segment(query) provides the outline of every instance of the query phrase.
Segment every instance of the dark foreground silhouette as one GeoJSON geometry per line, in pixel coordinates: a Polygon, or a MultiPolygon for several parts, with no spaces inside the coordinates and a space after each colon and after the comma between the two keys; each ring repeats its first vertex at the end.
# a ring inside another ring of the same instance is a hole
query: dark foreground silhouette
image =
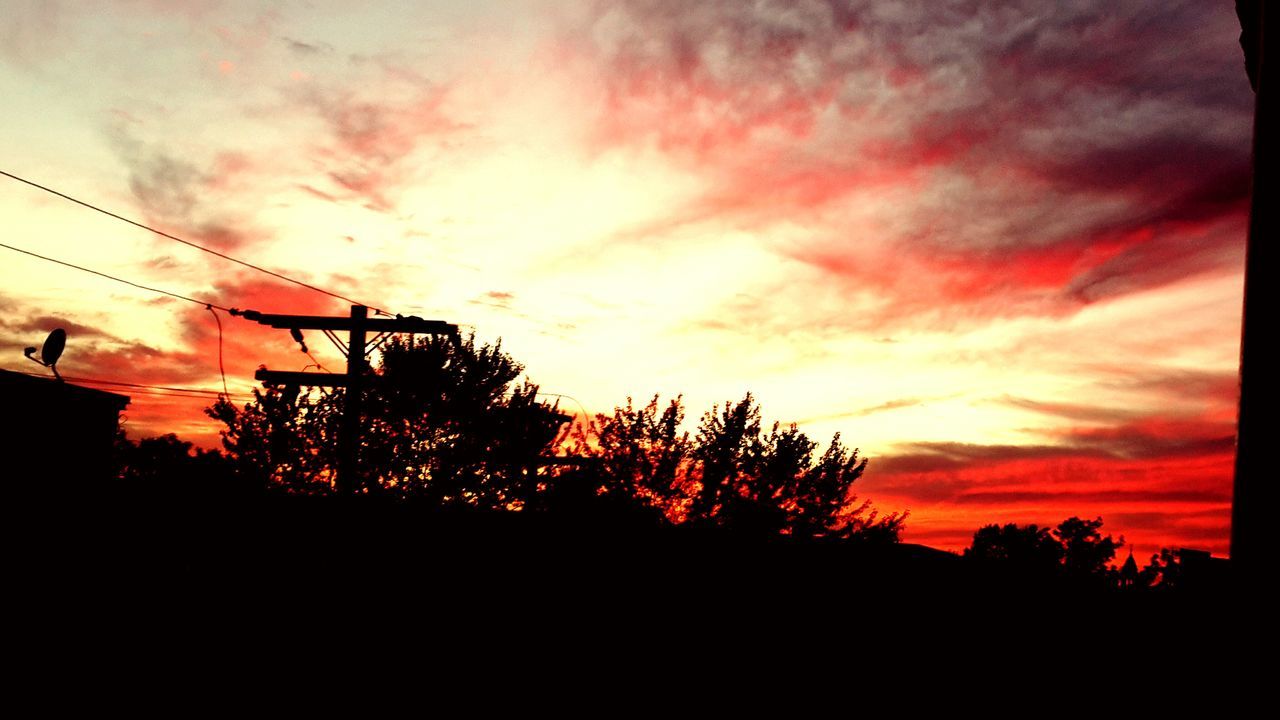
{"type": "MultiPolygon", "coordinates": [[[[331,596],[386,592],[462,605],[516,602],[545,613],[652,612],[678,614],[705,605],[714,616],[778,612],[786,608],[828,618],[868,603],[936,604],[935,612],[957,612],[964,608],[1031,616],[1069,610],[1073,615],[1133,618],[1163,608],[1180,608],[1188,622],[1208,622],[1231,601],[1229,578],[1222,572],[1199,573],[1199,583],[1166,580],[1186,564],[1166,555],[1164,578],[1150,576],[1126,583],[1116,569],[1075,568],[1059,548],[1026,551],[1025,536],[1047,537],[1034,527],[983,528],[963,556],[881,537],[808,537],[705,524],[672,524],[653,510],[605,496],[570,496],[520,511],[438,506],[422,500],[386,497],[299,496],[228,487],[217,476],[223,461],[212,454],[188,458],[186,481],[142,480],[27,508],[17,523],[26,528],[26,547],[47,579],[85,589],[144,588],[199,595],[316,591],[331,596]],[[225,489],[211,492],[206,481],[225,489]]],[[[1109,537],[1075,556],[1094,554],[1111,541],[1109,537]]]]}
{"type": "MultiPolygon", "coordinates": [[[[308,397],[287,389],[267,391],[243,409],[222,402],[211,411],[228,425],[226,452],[197,451],[172,436],[133,442],[118,438],[110,473],[54,414],[6,449],[8,482],[15,501],[5,505],[5,529],[16,593],[63,618],[91,618],[94,625],[134,622],[209,623],[239,617],[325,629],[339,622],[421,623],[466,642],[530,634],[551,645],[568,636],[643,636],[673,653],[676,648],[805,642],[831,652],[901,633],[965,639],[960,647],[1024,647],[1030,634],[1079,635],[1092,644],[1159,628],[1165,642],[1186,648],[1230,642],[1240,613],[1226,581],[1154,591],[1099,580],[1098,562],[1112,559],[1116,546],[1088,521],[1071,519],[1055,530],[1057,547],[1031,554],[1045,564],[1022,565],[1018,547],[1043,544],[1038,528],[981,529],[968,558],[897,541],[904,516],[878,514],[850,490],[867,465],[836,438],[824,452],[795,428],[765,430],[751,396],[704,414],[696,436],[680,432],[680,402],[621,407],[573,436],[557,431],[557,410],[535,400],[536,387],[507,391],[516,373],[496,349],[391,346],[390,362],[401,362],[407,378],[371,384],[361,495],[333,492],[329,430],[340,395],[308,397]]],[[[107,415],[119,412],[111,398],[97,398],[107,415]]],[[[1057,653],[1083,652],[1086,647],[1067,644],[1057,653]]]]}
{"type": "MultiPolygon", "coordinates": [[[[237,674],[259,662],[261,677],[275,677],[281,651],[296,672],[328,654],[367,672],[406,655],[441,663],[481,684],[497,682],[499,666],[522,677],[575,677],[635,672],[638,667],[683,678],[766,672],[780,666],[807,678],[813,672],[897,673],[911,667],[1010,668],[1043,680],[1070,677],[1118,648],[1142,667],[1224,671],[1242,658],[1235,649],[1244,634],[1239,606],[1225,593],[1131,592],[1053,575],[1031,575],[914,545],[866,538],[797,536],[710,525],[671,524],[651,511],[604,496],[574,496],[517,511],[438,506],[413,498],[280,494],[226,482],[223,459],[211,453],[185,457],[182,475],[169,475],[171,460],[156,452],[156,473],[103,485],[100,489],[6,508],[10,552],[9,597],[19,601],[11,615],[37,635],[37,646],[58,667],[88,643],[100,653],[96,666],[116,666],[160,637],[162,651],[145,650],[152,664],[195,657],[237,674]]],[[[190,680],[185,663],[167,669],[190,680]]]]}

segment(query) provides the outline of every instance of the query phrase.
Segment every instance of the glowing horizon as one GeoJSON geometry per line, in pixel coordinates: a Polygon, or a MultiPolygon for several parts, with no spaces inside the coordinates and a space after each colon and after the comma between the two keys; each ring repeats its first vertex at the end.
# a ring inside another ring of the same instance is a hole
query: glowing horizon
{"type": "MultiPolygon", "coordinates": [[[[820,443],[836,432],[873,460],[856,490],[884,510],[911,510],[905,540],[961,548],[981,524],[1103,516],[1105,532],[1126,536],[1144,558],[1164,544],[1227,552],[1252,109],[1232,8],[1193,4],[1019,2],[976,8],[927,3],[543,2],[283,6],[209,0],[183,3],[119,2],[106,12],[48,2],[16,2],[0,42],[0,88],[12,109],[0,122],[9,140],[0,168],[317,285],[394,311],[474,325],[480,340],[498,339],[545,391],[573,396],[593,414],[634,399],[683,394],[691,426],[705,409],[752,392],[769,421],[794,422],[820,443]]],[[[64,374],[160,385],[219,387],[217,329],[207,310],[0,250],[0,368],[33,370],[20,353],[58,323],[70,331],[64,374]]],[[[253,273],[0,177],[0,204],[12,244],[183,294],[270,312],[346,314],[345,303],[253,273]]],[[[244,393],[258,365],[295,370],[310,362],[283,333],[224,318],[227,383],[244,393]]],[[[134,395],[125,426],[133,437],[169,432],[210,447],[218,440],[200,400],[134,395]]],[[[310,343],[321,361],[338,367],[341,358],[317,336],[310,343]]]]}

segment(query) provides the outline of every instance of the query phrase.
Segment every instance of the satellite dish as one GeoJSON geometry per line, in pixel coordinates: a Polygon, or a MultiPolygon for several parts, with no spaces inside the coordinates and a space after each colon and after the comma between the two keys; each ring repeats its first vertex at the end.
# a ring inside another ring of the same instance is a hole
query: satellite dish
{"type": "Polygon", "coordinates": [[[55,367],[65,348],[66,340],[66,331],[60,327],[50,332],[41,350],[41,359],[34,358],[36,348],[30,347],[24,348],[24,354],[28,359],[51,369],[55,377],[61,382],[62,378],[55,367]]]}
{"type": "Polygon", "coordinates": [[[61,328],[55,328],[48,336],[41,350],[41,359],[46,366],[52,367],[55,365],[65,349],[66,339],[66,331],[61,328]]]}

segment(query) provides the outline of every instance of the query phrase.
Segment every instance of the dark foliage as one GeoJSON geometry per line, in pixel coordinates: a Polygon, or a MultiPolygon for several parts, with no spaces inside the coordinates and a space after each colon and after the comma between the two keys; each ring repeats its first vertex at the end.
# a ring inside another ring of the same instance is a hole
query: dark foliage
{"type": "Polygon", "coordinates": [[[587,493],[596,494],[615,503],[639,504],[662,516],[677,520],[688,480],[688,469],[695,446],[688,433],[680,430],[685,414],[679,398],[671,401],[659,413],[659,398],[655,396],[646,406],[637,409],[629,397],[626,407],[616,407],[611,416],[599,415],[588,425],[577,425],[569,453],[590,460],[587,471],[578,474],[580,484],[590,488],[587,493]]]}
{"type": "MultiPolygon", "coordinates": [[[[392,339],[383,348],[382,361],[365,391],[359,461],[362,478],[369,492],[421,498],[440,506],[456,505],[496,509],[517,507],[529,501],[537,490],[536,469],[538,458],[552,449],[564,419],[553,406],[537,400],[537,386],[515,382],[524,368],[501,350],[500,344],[477,347],[473,336],[456,341],[435,337],[411,341],[392,339]]],[[[332,494],[338,462],[338,435],[344,399],[342,388],[326,393],[274,388],[255,393],[255,401],[239,409],[221,400],[208,413],[226,425],[223,443],[238,475],[262,486],[295,494],[332,494]]]]}
{"type": "Polygon", "coordinates": [[[579,426],[574,451],[596,460],[601,494],[638,498],[663,513],[670,520],[692,526],[720,527],[748,534],[771,535],[780,533],[802,538],[837,537],[896,542],[906,514],[879,515],[866,500],[859,501],[850,488],[867,468],[867,462],[841,444],[838,434],[819,458],[813,456],[818,445],[792,425],[784,429],[776,422],[767,433],[761,429],[761,410],[749,393],[744,399],[704,413],[695,438],[678,429],[685,416],[680,398],[670,401],[660,412],[657,395],[642,408],[636,408],[631,400],[608,416],[600,414],[587,427],[579,426]]]}
{"type": "Polygon", "coordinates": [[[1109,535],[1103,537],[1100,532],[1103,522],[1100,517],[1093,520],[1082,520],[1076,516],[1065,520],[1053,531],[1063,549],[1063,569],[1066,574],[1076,580],[1105,582],[1111,580],[1110,565],[1117,551],[1125,543],[1122,536],[1118,542],[1109,535]]]}
{"type": "MultiPolygon", "coordinates": [[[[656,396],[642,408],[629,403],[576,428],[572,439],[561,433],[567,420],[555,406],[537,400],[537,386],[517,380],[524,369],[497,345],[477,346],[472,336],[455,342],[444,338],[388,342],[366,394],[359,462],[368,493],[415,499],[426,507],[593,512],[652,522],[661,519],[695,528],[721,528],[747,535],[859,539],[896,543],[906,514],[881,515],[850,490],[868,463],[835,438],[816,458],[817,445],[794,426],[761,429],[761,410],[751,396],[703,414],[695,438],[681,428],[685,415],[679,398],[661,407],[656,396]],[[567,453],[574,462],[544,464],[548,456],[567,453]]],[[[208,412],[226,425],[223,445],[235,473],[244,483],[291,495],[333,495],[343,392],[304,392],[295,387],[256,392],[254,401],[238,409],[224,400],[208,412]]]]}
{"type": "Polygon", "coordinates": [[[233,488],[228,486],[231,467],[229,459],[220,452],[200,449],[172,434],[132,441],[121,431],[117,437],[115,452],[119,490],[127,494],[155,499],[187,499],[202,494],[225,493],[233,488]]]}
{"type": "Polygon", "coordinates": [[[980,528],[974,535],[971,546],[964,551],[964,557],[977,562],[988,564],[999,564],[1020,573],[1040,575],[1058,571],[1063,559],[1064,550],[1048,528],[1042,528],[1034,524],[1022,526],[1011,523],[1003,526],[989,525],[980,528]]]}
{"type": "Polygon", "coordinates": [[[1149,563],[1139,574],[1139,587],[1154,589],[1160,591],[1174,591],[1180,589],[1183,584],[1183,569],[1179,551],[1168,548],[1162,548],[1157,554],[1153,554],[1149,563]]]}
{"type": "Polygon", "coordinates": [[[1030,581],[1063,580],[1079,585],[1103,585],[1115,583],[1116,578],[1110,564],[1124,540],[1116,541],[1109,535],[1103,537],[1099,531],[1103,523],[1102,519],[1085,520],[1074,517],[1065,520],[1052,530],[1035,525],[1019,526],[1014,524],[984,526],[975,533],[971,546],[964,551],[964,557],[975,564],[1030,581]]]}

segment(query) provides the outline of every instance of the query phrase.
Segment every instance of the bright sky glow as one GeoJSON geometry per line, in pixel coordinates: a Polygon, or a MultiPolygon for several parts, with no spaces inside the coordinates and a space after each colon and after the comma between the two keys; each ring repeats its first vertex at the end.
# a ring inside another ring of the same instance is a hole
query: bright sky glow
{"type": "MultiPolygon", "coordinates": [[[[820,441],[837,432],[874,459],[859,490],[885,510],[911,509],[906,540],[962,548],[978,524],[1100,516],[1146,555],[1164,544],[1226,551],[1252,103],[1230,3],[1038,2],[682,2],[118,2],[109,4],[11,0],[0,32],[1,168],[252,261],[403,313],[473,324],[482,339],[499,339],[546,391],[571,394],[594,413],[635,398],[683,393],[691,416],[752,391],[770,419],[796,423],[820,441]]],[[[31,371],[20,352],[58,324],[70,333],[63,373],[163,385],[218,386],[216,329],[207,311],[0,250],[0,367],[31,371]]],[[[347,308],[0,178],[5,242],[177,292],[270,312],[345,312],[347,308]]],[[[258,365],[297,370],[308,362],[286,336],[227,319],[227,383],[245,392],[258,365]]],[[[212,447],[218,439],[198,400],[134,396],[127,427],[134,436],[171,432],[212,447]]],[[[338,354],[315,337],[320,360],[340,367],[338,354]]]]}

